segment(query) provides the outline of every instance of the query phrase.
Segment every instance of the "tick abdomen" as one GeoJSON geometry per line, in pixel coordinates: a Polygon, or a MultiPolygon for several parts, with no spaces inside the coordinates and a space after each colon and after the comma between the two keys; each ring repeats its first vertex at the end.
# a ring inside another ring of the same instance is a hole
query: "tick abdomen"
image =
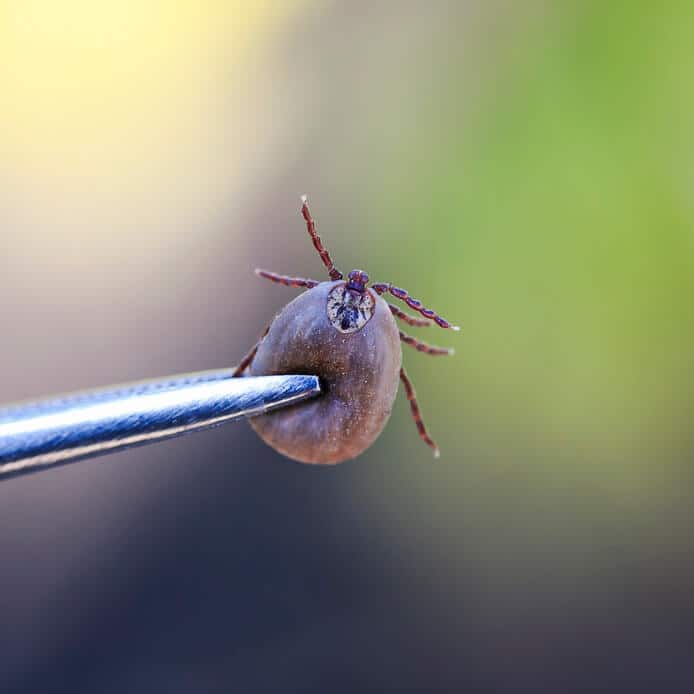
{"type": "Polygon", "coordinates": [[[288,457],[307,463],[335,464],[357,456],[375,441],[389,418],[398,387],[402,357],[399,331],[387,303],[367,289],[368,297],[357,303],[342,302],[344,281],[321,283],[294,299],[275,318],[260,345],[250,368],[251,375],[296,374],[314,374],[320,377],[324,394],[310,401],[251,419],[251,425],[266,442],[288,457]],[[345,306],[338,317],[336,311],[341,306],[345,306]]]}

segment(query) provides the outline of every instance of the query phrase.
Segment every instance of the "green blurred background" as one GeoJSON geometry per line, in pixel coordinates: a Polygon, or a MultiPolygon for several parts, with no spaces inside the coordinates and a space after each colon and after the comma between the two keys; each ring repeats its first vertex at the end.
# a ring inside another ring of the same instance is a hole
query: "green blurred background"
{"type": "Polygon", "coordinates": [[[694,5],[686,2],[295,2],[62,3],[0,0],[0,293],[0,399],[6,401],[144,377],[233,364],[294,292],[253,278],[254,266],[321,279],[322,268],[298,216],[299,194],[309,193],[321,233],[341,270],[362,267],[376,280],[400,284],[463,328],[462,333],[422,330],[422,338],[457,348],[453,359],[429,359],[405,347],[403,355],[442,458],[435,463],[420,441],[401,395],[385,434],[358,460],[327,471],[294,465],[265,448],[243,425],[1,484],[0,493],[2,675],[12,688],[42,691],[58,676],[80,691],[296,691],[462,691],[462,687],[565,692],[604,684],[609,690],[690,691],[694,562],[691,543],[692,436],[694,248],[694,96],[694,5]],[[172,575],[188,576],[164,594],[172,575]],[[141,633],[134,645],[116,635],[141,633]]]}

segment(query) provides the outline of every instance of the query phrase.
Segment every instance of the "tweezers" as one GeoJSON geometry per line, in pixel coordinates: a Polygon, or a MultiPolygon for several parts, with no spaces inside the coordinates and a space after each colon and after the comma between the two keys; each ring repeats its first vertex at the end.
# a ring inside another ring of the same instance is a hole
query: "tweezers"
{"type": "Polygon", "coordinates": [[[81,392],[37,402],[0,408],[0,480],[57,466],[134,446],[146,444],[205,429],[295,404],[320,393],[318,377],[310,375],[292,375],[232,378],[233,368],[199,372],[81,392]]]}

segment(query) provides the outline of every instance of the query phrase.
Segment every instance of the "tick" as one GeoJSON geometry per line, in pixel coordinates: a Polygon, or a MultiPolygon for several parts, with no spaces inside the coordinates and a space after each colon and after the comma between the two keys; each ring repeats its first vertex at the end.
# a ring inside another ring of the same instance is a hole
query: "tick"
{"type": "Polygon", "coordinates": [[[413,385],[402,365],[401,342],[427,355],[452,355],[454,350],[430,345],[400,331],[394,318],[414,327],[438,326],[445,329],[460,330],[404,290],[389,283],[370,283],[367,273],[355,268],[346,278],[335,266],[317,231],[306,199],[303,195],[301,211],[310,238],[328,273],[329,282],[282,275],[256,268],[256,275],[281,285],[308,289],[287,305],[272,321],[259,340],[240,362],[233,375],[314,374],[321,379],[323,395],[313,400],[250,419],[251,425],[266,443],[288,457],[306,463],[335,464],[359,455],[375,441],[389,418],[400,380],[403,385],[419,435],[438,458],[439,450],[425,428],[413,385]],[[413,315],[386,301],[383,296],[392,296],[420,315],[413,315]]]}

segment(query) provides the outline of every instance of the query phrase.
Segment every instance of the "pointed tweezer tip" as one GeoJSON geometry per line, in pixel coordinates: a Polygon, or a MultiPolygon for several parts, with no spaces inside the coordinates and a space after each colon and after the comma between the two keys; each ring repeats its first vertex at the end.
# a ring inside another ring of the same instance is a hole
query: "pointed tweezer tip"
{"type": "Polygon", "coordinates": [[[231,378],[232,369],[221,369],[115,386],[0,409],[0,479],[36,471],[137,445],[143,445],[197,431],[247,417],[257,416],[278,408],[293,405],[321,393],[319,377],[311,375],[279,375],[238,378],[231,378]]]}
{"type": "Polygon", "coordinates": [[[264,393],[265,409],[273,409],[321,394],[319,377],[311,375],[280,375],[278,376],[270,376],[250,377],[242,380],[247,383],[257,384],[258,391],[264,393]]]}

